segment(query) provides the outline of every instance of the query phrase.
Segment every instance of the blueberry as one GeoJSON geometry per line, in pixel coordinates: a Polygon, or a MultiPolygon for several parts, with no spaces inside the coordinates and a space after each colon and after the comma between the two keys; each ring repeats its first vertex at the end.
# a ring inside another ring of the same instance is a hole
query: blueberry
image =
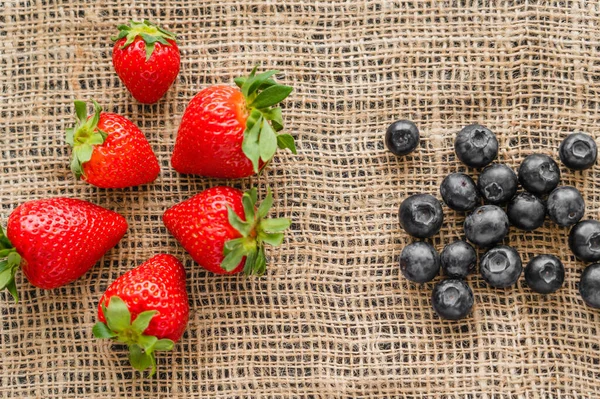
{"type": "Polygon", "coordinates": [[[473,306],[474,300],[473,294],[471,288],[463,281],[459,279],[449,279],[438,282],[435,286],[432,293],[432,305],[434,310],[441,319],[456,320],[461,319],[467,316],[470,312],[473,306]]]}
{"type": "Polygon", "coordinates": [[[544,195],[556,188],[560,180],[560,171],[558,166],[554,160],[548,156],[543,154],[533,154],[526,157],[521,164],[518,171],[518,177],[519,181],[525,190],[536,195],[544,195]]]}
{"type": "Polygon", "coordinates": [[[491,249],[483,255],[480,264],[480,272],[483,278],[490,286],[498,288],[505,288],[514,285],[517,281],[522,271],[522,263],[518,253],[514,248],[507,246],[498,246],[491,249]]]}
{"type": "Polygon", "coordinates": [[[468,211],[472,210],[481,203],[481,199],[479,193],[475,184],[471,177],[463,173],[452,173],[445,177],[440,186],[440,192],[444,201],[451,209],[459,211],[468,211]]]}
{"type": "Polygon", "coordinates": [[[465,241],[459,240],[445,246],[441,254],[440,259],[441,266],[447,276],[451,278],[465,278],[468,274],[474,270],[477,262],[477,255],[475,249],[465,241]]]}
{"type": "Polygon", "coordinates": [[[507,215],[511,225],[523,230],[532,231],[542,226],[544,222],[546,214],[546,208],[543,202],[537,197],[532,194],[523,191],[512,198],[507,207],[507,215]]]}
{"type": "Polygon", "coordinates": [[[413,122],[406,120],[400,120],[391,124],[386,131],[385,140],[386,147],[394,154],[398,156],[403,156],[413,152],[419,143],[420,137],[419,130],[413,122]]]}
{"type": "Polygon", "coordinates": [[[466,217],[464,225],[464,231],[468,240],[481,247],[489,247],[503,240],[507,234],[509,229],[509,223],[507,215],[500,207],[493,205],[485,205],[475,209],[473,212],[466,217]]]}
{"type": "Polygon", "coordinates": [[[425,242],[419,241],[405,246],[400,257],[400,268],[405,278],[411,281],[419,283],[424,283],[432,280],[438,274],[440,266],[439,257],[438,253],[432,245],[425,242]]]}
{"type": "Polygon", "coordinates": [[[511,199],[516,193],[518,185],[518,181],[517,176],[511,168],[502,164],[494,164],[485,168],[480,175],[478,181],[478,188],[482,196],[487,203],[494,204],[496,205],[505,203],[511,199]]]}
{"type": "Polygon", "coordinates": [[[573,225],[580,221],[585,212],[585,202],[579,191],[575,188],[570,186],[562,186],[564,187],[559,187],[552,191],[548,197],[547,202],[548,215],[557,225],[565,227],[573,225]]]}
{"type": "Polygon", "coordinates": [[[486,127],[476,124],[472,124],[462,129],[457,135],[455,142],[455,151],[457,156],[465,165],[476,168],[480,168],[485,166],[492,162],[497,157],[498,151],[498,142],[495,135],[486,127]]]}
{"type": "Polygon", "coordinates": [[[527,284],[533,291],[543,294],[547,294],[555,292],[563,285],[565,274],[565,270],[561,261],[555,255],[540,255],[531,259],[527,265],[524,273],[527,284]]]}
{"type": "Polygon", "coordinates": [[[595,308],[600,308],[600,263],[594,263],[585,268],[581,275],[579,286],[579,291],[584,302],[589,306],[595,308]]]}
{"type": "Polygon", "coordinates": [[[569,246],[573,254],[580,260],[588,262],[596,262],[600,260],[600,222],[593,220],[580,221],[580,222],[573,226],[569,234],[568,241],[569,246]]]}
{"type": "Polygon", "coordinates": [[[401,226],[409,235],[419,238],[424,238],[431,237],[439,231],[443,222],[443,212],[440,202],[434,196],[427,194],[417,194],[409,197],[402,202],[399,212],[399,217],[401,226]]]}
{"type": "Polygon", "coordinates": [[[595,164],[597,157],[597,146],[593,138],[589,135],[582,133],[573,133],[566,137],[561,144],[559,148],[559,155],[561,160],[564,165],[571,169],[578,170],[582,170],[590,168],[595,164]]]}

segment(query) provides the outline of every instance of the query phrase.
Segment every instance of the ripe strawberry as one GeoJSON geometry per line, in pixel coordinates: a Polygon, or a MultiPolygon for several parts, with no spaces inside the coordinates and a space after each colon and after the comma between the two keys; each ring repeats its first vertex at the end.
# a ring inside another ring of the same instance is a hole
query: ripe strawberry
{"type": "Polygon", "coordinates": [[[219,274],[245,273],[261,275],[265,272],[266,264],[264,249],[265,244],[276,246],[280,245],[284,237],[282,232],[290,226],[290,221],[284,218],[264,219],[273,203],[273,199],[270,190],[261,205],[256,210],[257,192],[256,187],[244,194],[240,191],[229,187],[217,186],[206,190],[168,209],[163,215],[163,222],[170,232],[198,264],[207,270],[219,274]]]}
{"type": "Polygon", "coordinates": [[[127,223],[124,217],[119,214],[83,200],[66,198],[52,198],[30,201],[22,204],[13,211],[8,220],[6,236],[0,228],[0,258],[6,258],[0,265],[0,289],[7,288],[16,300],[18,299],[14,280],[14,276],[20,266],[30,283],[42,289],[52,289],[69,283],[77,279],[88,271],[107,251],[118,243],[127,230],[127,223]]]}
{"type": "Polygon", "coordinates": [[[175,80],[180,70],[180,53],[176,41],[176,35],[163,29],[145,20],[141,22],[130,21],[130,25],[118,25],[119,34],[112,39],[115,43],[113,51],[113,63],[116,73],[136,100],[146,104],[152,104],[158,101],[168,90],[175,80]]]}
{"type": "Polygon", "coordinates": [[[82,101],[75,101],[75,106],[77,123],[74,127],[67,129],[66,141],[74,149],[70,167],[76,177],[100,188],[120,188],[140,185],[155,181],[160,171],[158,161],[150,145],[144,135],[137,126],[124,117],[116,114],[103,112],[101,107],[94,101],[94,115],[88,118],[86,103],[82,101]]]}
{"type": "Polygon", "coordinates": [[[173,346],[182,336],[189,318],[189,307],[186,286],[186,275],[182,264],[173,255],[159,254],[117,278],[107,289],[99,302],[98,309],[99,322],[93,328],[94,335],[98,338],[113,338],[128,345],[130,350],[130,361],[133,367],[140,371],[152,366],[152,376],[155,372],[156,366],[154,350],[171,350],[173,346]]]}
{"type": "Polygon", "coordinates": [[[239,78],[234,81],[240,88],[219,85],[206,88],[199,92],[190,102],[183,115],[171,161],[174,168],[181,173],[223,178],[241,178],[257,173],[271,160],[278,148],[289,148],[295,155],[296,151],[293,137],[288,134],[277,134],[283,127],[281,108],[274,106],[286,98],[292,91],[291,87],[277,84],[271,77],[279,72],[274,70],[255,75],[256,67],[248,78],[239,78]]]}

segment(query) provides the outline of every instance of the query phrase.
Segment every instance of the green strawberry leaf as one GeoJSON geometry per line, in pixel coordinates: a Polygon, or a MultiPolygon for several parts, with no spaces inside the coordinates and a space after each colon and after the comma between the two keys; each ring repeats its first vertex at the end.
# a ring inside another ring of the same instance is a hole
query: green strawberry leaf
{"type": "Polygon", "coordinates": [[[238,215],[228,206],[228,220],[230,225],[239,232],[243,236],[247,236],[250,232],[253,226],[248,222],[242,221],[238,215]]]}
{"type": "Polygon", "coordinates": [[[277,137],[275,132],[272,128],[268,123],[263,123],[262,130],[261,128],[259,139],[260,154],[260,158],[265,162],[269,161],[274,155],[277,149],[277,137]]]}
{"type": "Polygon", "coordinates": [[[119,48],[124,49],[134,42],[137,37],[139,37],[144,41],[145,45],[146,61],[149,60],[155,48],[157,42],[169,47],[171,44],[168,40],[176,41],[176,35],[146,20],[138,22],[132,20],[129,25],[118,25],[119,34],[111,39],[117,41],[126,38],[125,43],[119,48]]]}
{"type": "Polygon", "coordinates": [[[148,327],[150,323],[152,318],[159,312],[155,310],[146,311],[139,313],[135,320],[133,322],[131,326],[133,330],[140,334],[142,334],[148,327]]]}
{"type": "Polygon", "coordinates": [[[266,243],[272,246],[279,246],[283,241],[284,237],[283,233],[264,233],[263,235],[262,233],[260,238],[262,242],[266,243]]]}
{"type": "Polygon", "coordinates": [[[104,339],[114,338],[118,335],[111,330],[110,330],[106,324],[101,322],[97,322],[94,326],[92,330],[94,337],[104,339]]]}
{"type": "Polygon", "coordinates": [[[236,246],[226,255],[221,264],[221,268],[228,272],[234,270],[240,263],[242,259],[245,255],[246,251],[243,245],[238,245],[240,246],[236,246]]]}
{"type": "Polygon", "coordinates": [[[76,118],[79,123],[85,123],[87,120],[87,105],[85,101],[77,100],[75,100],[74,103],[76,115],[76,118]]]}
{"type": "Polygon", "coordinates": [[[261,116],[254,124],[250,129],[246,129],[244,133],[244,138],[242,144],[242,149],[247,158],[252,162],[254,171],[258,172],[259,163],[260,155],[260,147],[258,142],[261,125],[263,121],[261,116]]]}
{"type": "Polygon", "coordinates": [[[283,125],[282,110],[280,107],[274,107],[276,108],[271,108],[263,112],[264,117],[268,120],[272,122],[271,123],[275,131],[279,131],[283,129],[283,125]]]}
{"type": "Polygon", "coordinates": [[[127,306],[123,300],[117,296],[114,296],[109,299],[109,303],[104,311],[104,315],[107,322],[109,328],[113,331],[119,333],[125,330],[130,327],[131,323],[131,315],[127,306]]]}
{"type": "Polygon", "coordinates": [[[274,105],[282,101],[289,96],[289,94],[293,91],[293,87],[281,85],[275,85],[277,86],[272,86],[259,93],[249,106],[258,109],[266,108],[274,105]]]}
{"type": "Polygon", "coordinates": [[[168,351],[172,350],[174,346],[174,342],[172,340],[168,339],[159,339],[154,345],[154,350],[157,351],[168,351]]]}
{"type": "Polygon", "coordinates": [[[286,230],[290,227],[291,223],[290,219],[282,218],[276,218],[274,219],[266,219],[262,221],[261,225],[261,229],[266,232],[275,233],[282,232],[286,230]]]}
{"type": "Polygon", "coordinates": [[[155,374],[155,361],[153,353],[144,352],[140,346],[136,344],[130,345],[130,353],[129,357],[131,365],[138,371],[142,372],[150,367],[152,367],[151,376],[155,374]]]}
{"type": "Polygon", "coordinates": [[[15,280],[14,282],[14,278],[6,287],[6,288],[14,299],[16,304],[17,302],[18,304],[19,298],[18,291],[17,290],[15,280]]]}
{"type": "Polygon", "coordinates": [[[280,134],[278,135],[277,136],[277,142],[278,148],[283,149],[289,149],[293,154],[297,154],[297,150],[295,145],[295,141],[293,137],[289,134],[280,134]]]}
{"type": "Polygon", "coordinates": [[[142,347],[145,351],[146,352],[151,352],[154,350],[154,346],[158,340],[157,337],[153,336],[141,335],[138,339],[138,345],[142,347]]]}

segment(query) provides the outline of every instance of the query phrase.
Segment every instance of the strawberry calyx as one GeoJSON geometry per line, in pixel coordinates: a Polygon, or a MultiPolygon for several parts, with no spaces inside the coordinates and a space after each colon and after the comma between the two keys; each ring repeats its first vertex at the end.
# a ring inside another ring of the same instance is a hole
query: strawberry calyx
{"type": "Polygon", "coordinates": [[[276,105],[289,96],[293,89],[292,87],[279,84],[271,78],[280,71],[270,70],[256,75],[256,66],[248,77],[239,77],[234,80],[244,95],[248,112],[242,145],[243,152],[252,163],[255,173],[259,173],[259,161],[263,161],[263,169],[273,157],[277,149],[289,149],[293,154],[297,153],[293,136],[286,133],[279,133],[283,128],[282,109],[276,105]]]}
{"type": "Polygon", "coordinates": [[[131,20],[129,25],[124,24],[118,26],[119,32],[117,36],[111,38],[111,40],[116,41],[125,38],[127,39],[120,49],[124,49],[134,42],[137,37],[139,37],[145,42],[146,59],[144,60],[148,61],[154,51],[156,43],[160,43],[166,46],[170,46],[172,44],[167,41],[170,40],[176,41],[176,36],[175,34],[163,29],[147,20],[145,20],[138,22],[131,20]]]}
{"type": "Polygon", "coordinates": [[[16,288],[16,284],[14,278],[20,266],[21,260],[21,256],[16,251],[12,244],[6,236],[3,229],[0,226],[0,290],[7,289],[14,299],[16,304],[18,301],[18,292],[16,288]]]}
{"type": "Polygon", "coordinates": [[[154,352],[172,350],[174,343],[171,339],[159,339],[155,336],[145,335],[143,333],[148,327],[151,320],[159,312],[155,310],[146,311],[139,313],[135,320],[131,321],[131,314],[125,302],[119,296],[113,296],[108,299],[108,307],[103,303],[101,306],[106,323],[100,322],[96,323],[92,330],[93,334],[96,338],[107,339],[112,339],[127,345],[129,349],[129,359],[132,366],[141,372],[151,367],[150,377],[156,373],[156,362],[154,352]]]}
{"type": "Polygon", "coordinates": [[[232,271],[238,266],[244,257],[246,258],[243,271],[247,275],[261,275],[265,273],[266,267],[265,245],[278,246],[282,243],[284,236],[283,232],[291,225],[291,220],[283,218],[266,219],[266,216],[273,204],[273,198],[270,188],[267,189],[267,195],[258,208],[256,207],[257,199],[257,189],[253,188],[242,195],[242,201],[245,217],[244,221],[228,206],[228,220],[231,226],[240,233],[242,237],[227,241],[224,246],[224,259],[220,266],[227,271],[232,271]]]}
{"type": "Polygon", "coordinates": [[[74,127],[66,129],[66,141],[72,148],[72,159],[70,165],[71,170],[77,179],[84,175],[83,168],[83,164],[91,159],[94,147],[94,145],[99,145],[103,144],[107,137],[107,133],[99,129],[98,125],[102,109],[96,101],[92,100],[94,107],[94,115],[88,119],[87,106],[85,101],[76,100],[74,102],[77,122],[74,127]]]}

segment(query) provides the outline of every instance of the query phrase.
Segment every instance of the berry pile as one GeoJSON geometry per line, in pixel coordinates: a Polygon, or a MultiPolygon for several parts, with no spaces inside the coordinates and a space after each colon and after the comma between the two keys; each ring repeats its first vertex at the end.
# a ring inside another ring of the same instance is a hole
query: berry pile
{"type": "MultiPolygon", "coordinates": [[[[470,313],[474,302],[472,290],[464,280],[468,274],[476,269],[477,253],[471,243],[486,250],[479,262],[479,272],[486,283],[495,288],[505,288],[515,285],[524,270],[521,257],[515,249],[502,243],[512,226],[525,231],[532,231],[542,226],[547,215],[558,226],[571,228],[568,239],[569,247],[577,259],[587,262],[600,262],[600,222],[593,220],[581,221],[585,212],[585,203],[581,193],[573,186],[558,186],[561,178],[559,167],[550,156],[542,154],[532,154],[524,158],[516,174],[509,166],[493,162],[498,156],[498,142],[493,132],[484,126],[473,124],[464,128],[457,134],[454,145],[457,158],[471,168],[483,168],[476,182],[464,173],[452,173],[445,177],[440,186],[441,197],[448,207],[459,212],[468,212],[464,224],[464,240],[458,240],[445,246],[440,256],[432,245],[424,241],[416,241],[404,247],[400,257],[400,268],[405,278],[416,283],[424,283],[433,280],[441,268],[447,278],[433,287],[432,304],[434,310],[441,318],[453,320],[464,318],[470,313]],[[519,183],[524,191],[518,192],[519,183]]],[[[421,239],[429,238],[438,233],[443,223],[444,213],[440,202],[431,194],[415,194],[405,199],[400,206],[399,213],[400,225],[409,235],[421,239]]],[[[564,284],[565,268],[559,258],[549,253],[533,257],[525,267],[525,280],[529,289],[542,294],[554,293],[564,284]]],[[[597,145],[591,136],[583,133],[572,133],[561,143],[559,150],[560,161],[570,169],[581,170],[591,168],[597,160],[597,145]]],[[[416,149],[420,138],[418,128],[411,121],[401,120],[392,124],[386,132],[385,141],[387,148],[397,156],[407,155],[416,149]]],[[[582,272],[579,289],[584,302],[591,307],[600,308],[600,263],[593,263],[582,272]]]]}

